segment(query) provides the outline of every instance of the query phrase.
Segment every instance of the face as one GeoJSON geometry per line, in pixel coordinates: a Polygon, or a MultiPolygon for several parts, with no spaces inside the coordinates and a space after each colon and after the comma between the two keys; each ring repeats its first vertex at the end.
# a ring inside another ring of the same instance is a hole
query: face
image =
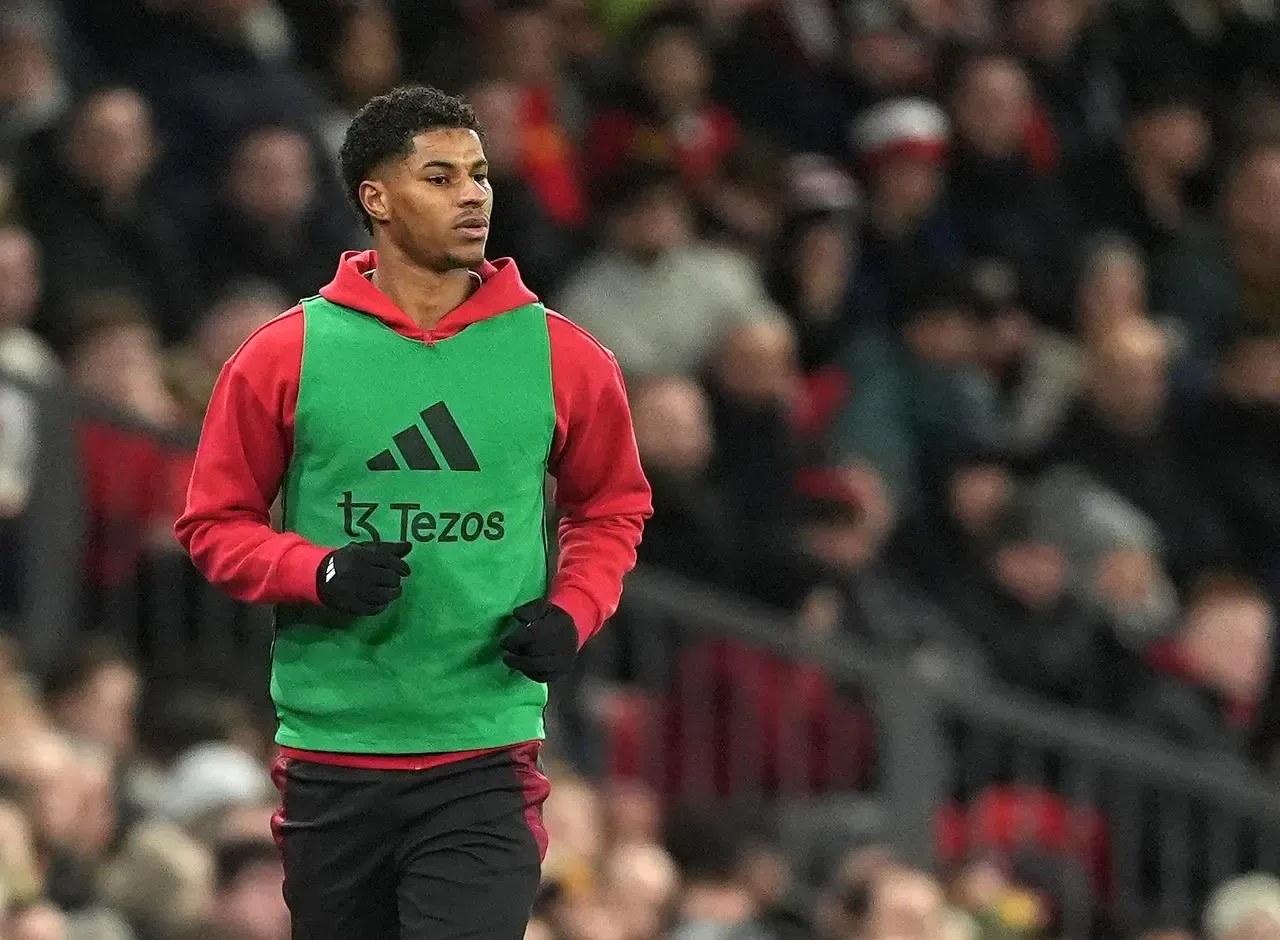
{"type": "Polygon", "coordinates": [[[874,174],[872,198],[878,204],[888,210],[889,214],[914,220],[923,218],[938,198],[942,185],[942,173],[937,161],[910,155],[900,155],[889,158],[874,174]]]}
{"type": "Polygon", "coordinates": [[[621,213],[615,226],[615,241],[622,250],[642,260],[656,259],[686,243],[693,233],[688,202],[680,191],[674,188],[661,187],[640,198],[636,204],[621,213]]]}
{"type": "Polygon", "coordinates": [[[639,82],[652,99],[665,109],[674,110],[695,106],[705,94],[710,80],[710,67],[704,50],[695,37],[681,30],[670,30],[654,37],[637,64],[639,82]]]}
{"type": "Polygon", "coordinates": [[[1006,469],[995,464],[981,464],[961,468],[952,475],[949,484],[949,499],[952,516],[968,531],[978,533],[985,531],[994,523],[1007,502],[1013,484],[1009,473],[1006,469]]]}
{"type": "Polygon", "coordinates": [[[1211,595],[1195,602],[1184,615],[1182,648],[1203,681],[1227,695],[1245,700],[1256,700],[1263,690],[1270,671],[1275,618],[1269,604],[1259,595],[1241,591],[1211,595]]]}
{"type": "Polygon", "coordinates": [[[641,458],[648,468],[679,473],[695,473],[705,468],[712,452],[712,424],[705,396],[696,384],[686,379],[657,380],[640,391],[633,404],[635,431],[641,458]]]}
{"type": "Polygon", "coordinates": [[[73,733],[100,746],[116,757],[123,757],[132,749],[133,733],[139,690],[138,677],[132,669],[123,663],[112,663],[104,666],[92,677],[84,688],[57,707],[56,716],[62,726],[73,733]]]}
{"type": "Polygon", "coordinates": [[[1236,266],[1249,282],[1272,284],[1280,281],[1280,149],[1273,148],[1255,155],[1239,168],[1228,185],[1224,206],[1228,232],[1236,266]]]}
{"type": "Polygon", "coordinates": [[[1229,356],[1223,368],[1223,383],[1228,394],[1239,401],[1280,406],[1280,339],[1258,338],[1241,344],[1229,356]]]}
{"type": "Polygon", "coordinates": [[[1025,133],[1032,116],[1033,101],[1030,83],[1024,68],[1014,59],[992,58],[977,60],[967,69],[954,103],[957,132],[978,151],[991,157],[1008,157],[1022,152],[1025,144],[1025,133]]]}
{"type": "Polygon", "coordinates": [[[134,412],[149,420],[163,423],[171,418],[172,402],[165,387],[162,365],[156,338],[146,326],[127,324],[99,330],[72,353],[71,373],[76,385],[81,389],[134,412]]]}
{"type": "Polygon", "coordinates": [[[943,897],[940,887],[928,876],[912,872],[894,872],[883,876],[874,891],[867,934],[871,940],[934,940],[943,933],[943,897]]]}
{"type": "Polygon", "coordinates": [[[67,159],[73,173],[86,185],[109,196],[121,196],[134,192],[151,167],[155,152],[150,112],[144,100],[130,90],[112,90],[95,95],[83,105],[74,122],[67,143],[67,159]]]}
{"type": "Polygon", "coordinates": [[[1191,107],[1178,107],[1143,117],[1135,122],[1131,132],[1135,152],[1142,158],[1152,161],[1167,172],[1187,177],[1201,169],[1209,155],[1211,142],[1210,126],[1205,116],[1199,109],[1191,107]]]}
{"type": "Polygon", "coordinates": [[[1163,410],[1167,394],[1167,370],[1166,353],[1161,336],[1146,329],[1131,331],[1105,338],[1091,351],[1090,389],[1092,401],[1100,414],[1117,429],[1138,432],[1148,429],[1158,421],[1163,410]]]}
{"type": "Polygon", "coordinates": [[[469,99],[479,121],[485,129],[485,151],[491,165],[495,169],[512,167],[520,157],[522,114],[522,97],[518,86],[510,82],[499,80],[486,83],[472,90],[469,99]]]}
{"type": "Polygon", "coordinates": [[[279,311],[275,306],[249,301],[233,303],[222,307],[209,316],[199,331],[198,342],[201,357],[210,368],[220,369],[252,332],[276,316],[279,311]]]}
{"type": "Polygon", "coordinates": [[[502,62],[511,70],[510,76],[522,84],[539,84],[555,81],[559,71],[559,38],[554,20],[547,12],[540,10],[524,10],[507,14],[500,22],[497,32],[502,62]]]}
{"type": "Polygon", "coordinates": [[[1044,61],[1057,61],[1067,54],[1074,45],[1083,23],[1085,8],[1084,0],[1019,0],[1014,9],[1012,26],[1015,40],[1021,51],[1044,61]]]}
{"type": "Polygon", "coordinates": [[[925,362],[941,366],[956,366],[973,362],[977,355],[981,338],[977,321],[967,309],[957,307],[928,311],[912,318],[905,328],[904,335],[908,346],[915,355],[925,362]]]}
{"type": "Polygon", "coordinates": [[[230,194],[233,203],[246,217],[267,223],[294,222],[310,205],[314,196],[315,180],[311,147],[307,140],[299,134],[283,128],[272,128],[252,134],[240,144],[234,159],[230,180],[230,194]]]}
{"type": "Polygon", "coordinates": [[[41,288],[38,251],[34,240],[22,230],[15,228],[0,228],[0,329],[24,325],[29,322],[35,313],[40,298],[41,288]]]}
{"type": "Polygon", "coordinates": [[[427,131],[414,137],[412,152],[405,158],[375,170],[374,178],[361,184],[360,197],[366,212],[391,243],[417,265],[439,272],[475,267],[483,263],[493,199],[488,163],[480,139],[473,130],[452,128],[427,131]]]}
{"type": "Polygon", "coordinates": [[[290,935],[290,918],[282,893],[283,872],[280,864],[263,862],[249,866],[220,897],[217,904],[224,920],[245,940],[287,940],[290,935]]]}
{"type": "Polygon", "coordinates": [[[380,5],[367,5],[358,9],[347,19],[338,48],[335,53],[334,69],[343,89],[353,101],[363,101],[392,87],[400,73],[400,56],[394,22],[389,11],[380,5]]]}
{"type": "Polygon", "coordinates": [[[1060,549],[1049,543],[1027,541],[1008,545],[999,551],[996,558],[997,574],[1002,585],[1012,594],[1031,607],[1042,607],[1053,603],[1062,592],[1066,571],[1065,559],[1060,549]]]}

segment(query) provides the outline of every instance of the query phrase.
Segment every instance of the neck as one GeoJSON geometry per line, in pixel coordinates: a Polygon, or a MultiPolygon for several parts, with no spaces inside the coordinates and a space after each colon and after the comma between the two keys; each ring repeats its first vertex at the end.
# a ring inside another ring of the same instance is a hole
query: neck
{"type": "Polygon", "coordinates": [[[470,270],[463,268],[442,272],[438,272],[413,263],[394,247],[379,246],[377,267],[372,277],[373,283],[422,329],[430,330],[447,314],[465,301],[475,289],[475,280],[470,270]]]}

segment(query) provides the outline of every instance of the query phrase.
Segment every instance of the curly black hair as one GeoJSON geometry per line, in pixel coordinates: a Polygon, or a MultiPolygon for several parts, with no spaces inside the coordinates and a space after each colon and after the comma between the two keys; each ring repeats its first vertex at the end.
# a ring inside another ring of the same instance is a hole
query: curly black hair
{"type": "Polygon", "coordinates": [[[346,132],[340,151],[340,166],[348,198],[368,232],[372,232],[372,222],[360,203],[359,188],[376,167],[388,160],[402,159],[412,153],[414,136],[430,130],[456,128],[483,133],[471,106],[461,98],[429,86],[406,86],[370,99],[356,114],[346,132]]]}

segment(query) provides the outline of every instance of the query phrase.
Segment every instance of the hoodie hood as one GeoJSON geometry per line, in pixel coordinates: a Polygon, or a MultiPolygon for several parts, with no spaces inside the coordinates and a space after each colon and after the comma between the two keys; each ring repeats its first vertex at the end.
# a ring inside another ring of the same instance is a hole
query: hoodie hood
{"type": "Polygon", "coordinates": [[[368,276],[378,267],[376,250],[344,252],[333,280],[320,290],[320,295],[330,302],[357,310],[377,318],[402,335],[425,342],[439,341],[455,335],[469,325],[536,302],[538,298],[522,281],[515,263],[510,257],[484,263],[474,272],[481,278],[481,285],[468,299],[448,313],[430,330],[424,330],[373,284],[368,276]]]}

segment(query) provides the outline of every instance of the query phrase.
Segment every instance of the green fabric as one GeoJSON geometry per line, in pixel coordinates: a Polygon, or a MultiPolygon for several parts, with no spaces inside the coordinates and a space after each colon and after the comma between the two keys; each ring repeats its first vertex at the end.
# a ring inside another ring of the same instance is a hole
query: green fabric
{"type": "Polygon", "coordinates": [[[555,420],[545,308],[535,303],[474,324],[452,337],[429,345],[400,335],[374,317],[315,298],[304,302],[305,342],[295,420],[294,451],[284,489],[284,527],[326,547],[372,538],[413,543],[403,595],[381,615],[354,619],[313,607],[279,607],[270,684],[279,719],[278,743],[304,749],[347,753],[420,754],[496,747],[542,737],[546,689],[501,663],[499,637],[514,626],[511,610],[544,594],[548,580],[543,486],[555,420]]]}

